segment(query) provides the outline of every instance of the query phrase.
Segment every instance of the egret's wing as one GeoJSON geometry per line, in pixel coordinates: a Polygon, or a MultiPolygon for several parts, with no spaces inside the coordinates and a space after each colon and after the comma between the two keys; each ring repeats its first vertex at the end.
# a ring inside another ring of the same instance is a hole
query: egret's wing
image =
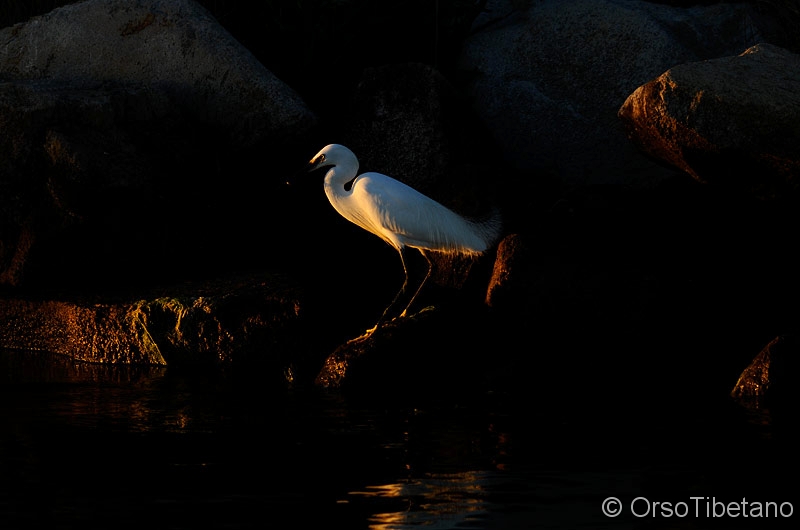
{"type": "Polygon", "coordinates": [[[353,198],[358,204],[364,218],[362,227],[377,234],[398,248],[403,245],[434,250],[445,250],[479,251],[482,243],[475,240],[475,235],[468,222],[439,203],[399,181],[378,173],[365,173],[358,178],[353,187],[353,198]]]}
{"type": "Polygon", "coordinates": [[[384,239],[389,243],[397,248],[404,245],[404,237],[418,223],[414,218],[415,204],[419,202],[414,200],[415,195],[420,195],[416,191],[400,182],[378,173],[366,173],[359,176],[353,185],[351,200],[354,206],[353,211],[353,222],[384,239]]]}

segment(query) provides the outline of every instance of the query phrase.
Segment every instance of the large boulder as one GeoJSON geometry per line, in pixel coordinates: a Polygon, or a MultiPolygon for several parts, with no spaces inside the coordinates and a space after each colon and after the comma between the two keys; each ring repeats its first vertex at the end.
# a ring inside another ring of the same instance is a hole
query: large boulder
{"type": "Polygon", "coordinates": [[[293,160],[290,148],[313,128],[316,118],[298,95],[267,70],[202,8],[193,2],[91,0],[70,5],[0,31],[5,44],[0,63],[0,287],[86,291],[87,285],[113,288],[175,280],[220,267],[237,267],[239,258],[251,258],[254,234],[275,225],[264,218],[281,207],[265,207],[273,190],[285,180],[280,160],[293,160]],[[266,157],[279,161],[254,177],[253,169],[266,157]]]}
{"type": "Polygon", "coordinates": [[[643,157],[627,139],[617,120],[617,111],[628,95],[638,86],[676,64],[729,55],[757,42],[759,31],[748,19],[749,8],[742,4],[720,3],[683,9],[641,1],[585,0],[566,2],[547,0],[529,3],[521,10],[518,2],[488,1],[485,14],[475,20],[474,33],[465,43],[460,66],[472,74],[468,90],[476,110],[490,130],[501,149],[505,161],[515,168],[541,175],[555,174],[566,192],[587,184],[618,184],[649,186],[669,176],[672,172],[643,157]]]}
{"type": "Polygon", "coordinates": [[[713,183],[764,196],[783,196],[796,190],[800,173],[800,56],[768,44],[759,44],[736,56],[678,65],[635,90],[620,108],[619,115],[631,139],[647,153],[681,169],[699,181],[713,183]]]}
{"type": "Polygon", "coordinates": [[[0,38],[4,44],[0,62],[0,73],[5,78],[58,80],[70,85],[85,84],[92,86],[104,82],[119,84],[142,84],[169,94],[174,104],[186,109],[200,121],[211,123],[227,131],[230,141],[235,144],[252,144],[266,137],[277,140],[302,134],[316,119],[298,95],[266,69],[198,4],[191,0],[89,0],[68,5],[26,22],[0,31],[0,38]]]}

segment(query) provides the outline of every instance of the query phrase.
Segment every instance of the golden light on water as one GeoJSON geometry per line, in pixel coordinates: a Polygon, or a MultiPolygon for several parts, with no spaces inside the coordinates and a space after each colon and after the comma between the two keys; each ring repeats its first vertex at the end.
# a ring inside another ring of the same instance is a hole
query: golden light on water
{"type": "Polygon", "coordinates": [[[462,526],[472,520],[477,520],[486,510],[486,473],[481,471],[441,474],[431,474],[421,478],[387,484],[369,485],[364,490],[348,492],[350,496],[374,498],[398,501],[398,510],[373,514],[369,519],[370,524],[369,528],[373,530],[397,530],[405,528],[421,526],[428,528],[451,528],[455,525],[462,526]]]}
{"type": "Polygon", "coordinates": [[[349,495],[357,495],[369,497],[401,497],[404,489],[405,484],[399,483],[393,484],[367,486],[366,491],[359,491],[349,492],[349,495]]]}

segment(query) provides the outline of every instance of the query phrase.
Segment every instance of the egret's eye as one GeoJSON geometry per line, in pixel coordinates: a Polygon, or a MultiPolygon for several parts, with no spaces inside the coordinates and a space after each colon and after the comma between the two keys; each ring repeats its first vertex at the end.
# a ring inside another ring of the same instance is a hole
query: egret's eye
{"type": "Polygon", "coordinates": [[[323,163],[326,159],[325,155],[323,154],[322,154],[317,158],[316,163],[319,164],[323,163]]]}

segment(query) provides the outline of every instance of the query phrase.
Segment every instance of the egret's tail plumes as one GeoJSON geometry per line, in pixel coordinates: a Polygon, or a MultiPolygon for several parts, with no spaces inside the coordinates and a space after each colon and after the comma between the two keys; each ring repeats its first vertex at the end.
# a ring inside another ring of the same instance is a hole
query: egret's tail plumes
{"type": "Polygon", "coordinates": [[[481,254],[491,247],[499,238],[502,226],[501,216],[498,211],[493,212],[490,216],[484,219],[471,219],[463,217],[437,203],[435,208],[419,212],[420,220],[419,226],[425,228],[414,233],[407,233],[397,234],[402,245],[420,249],[446,253],[457,253],[471,255],[481,254]]]}
{"type": "Polygon", "coordinates": [[[500,238],[502,230],[502,217],[498,209],[494,209],[488,218],[480,220],[467,220],[484,244],[484,248],[480,252],[482,253],[494,245],[500,238]]]}
{"type": "Polygon", "coordinates": [[[500,236],[502,228],[502,221],[499,211],[494,211],[491,215],[483,219],[472,219],[461,217],[459,219],[464,227],[460,232],[466,236],[459,241],[455,242],[450,248],[443,250],[446,252],[459,252],[465,254],[473,255],[482,254],[496,243],[500,236]]]}

